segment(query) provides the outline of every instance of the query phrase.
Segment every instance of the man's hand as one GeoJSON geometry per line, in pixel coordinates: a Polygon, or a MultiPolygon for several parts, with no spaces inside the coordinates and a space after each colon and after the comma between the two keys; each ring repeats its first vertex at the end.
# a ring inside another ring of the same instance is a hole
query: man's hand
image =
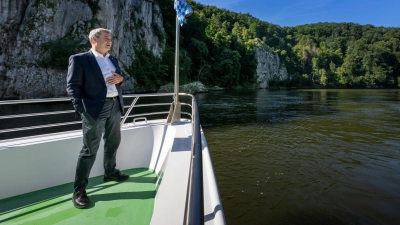
{"type": "Polygon", "coordinates": [[[107,84],[112,85],[114,85],[120,83],[124,80],[124,77],[112,71],[110,72],[115,76],[111,78],[107,78],[107,80],[106,78],[107,84]]]}

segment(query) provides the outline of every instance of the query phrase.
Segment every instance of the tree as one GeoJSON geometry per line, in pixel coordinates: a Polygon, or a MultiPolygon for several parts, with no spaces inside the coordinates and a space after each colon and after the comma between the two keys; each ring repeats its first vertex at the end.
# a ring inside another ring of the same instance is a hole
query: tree
{"type": "Polygon", "coordinates": [[[212,71],[216,74],[219,74],[219,76],[215,78],[215,81],[223,87],[237,87],[239,84],[239,78],[241,65],[240,64],[240,59],[241,57],[238,51],[233,51],[227,48],[225,48],[221,53],[219,57],[219,59],[214,66],[214,70],[212,71]]]}

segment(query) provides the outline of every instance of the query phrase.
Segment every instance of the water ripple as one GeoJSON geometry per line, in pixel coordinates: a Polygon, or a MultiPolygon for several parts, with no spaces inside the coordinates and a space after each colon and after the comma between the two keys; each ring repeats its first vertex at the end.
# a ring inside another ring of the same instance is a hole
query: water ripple
{"type": "Polygon", "coordinates": [[[212,156],[218,183],[228,224],[396,224],[400,219],[396,209],[400,207],[400,165],[400,119],[398,115],[400,108],[399,101],[386,100],[395,98],[400,99],[397,92],[381,90],[337,90],[273,91],[260,90],[256,91],[215,93],[204,94],[198,98],[202,123],[212,156]]]}

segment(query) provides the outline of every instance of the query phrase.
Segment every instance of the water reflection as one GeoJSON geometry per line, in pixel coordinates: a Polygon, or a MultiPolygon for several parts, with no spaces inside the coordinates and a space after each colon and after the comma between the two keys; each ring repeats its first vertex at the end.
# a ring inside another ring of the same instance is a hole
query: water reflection
{"type": "Polygon", "coordinates": [[[396,224],[400,219],[397,210],[400,206],[400,179],[398,175],[400,171],[400,120],[398,116],[400,103],[392,100],[399,98],[399,92],[391,90],[305,90],[283,91],[256,90],[252,91],[217,92],[198,96],[201,119],[212,156],[225,212],[228,224],[396,224]]]}
{"type": "Polygon", "coordinates": [[[212,92],[208,94],[204,93],[195,95],[198,102],[201,119],[201,123],[203,127],[218,125],[229,124],[242,124],[251,123],[255,122],[256,118],[256,109],[255,100],[258,94],[252,90],[244,90],[242,91],[230,91],[229,94],[223,94],[226,92],[212,92]]]}

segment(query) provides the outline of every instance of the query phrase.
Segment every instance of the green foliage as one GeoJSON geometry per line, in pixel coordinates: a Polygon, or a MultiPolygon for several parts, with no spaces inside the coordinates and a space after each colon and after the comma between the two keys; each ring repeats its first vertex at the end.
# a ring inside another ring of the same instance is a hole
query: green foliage
{"type": "Polygon", "coordinates": [[[214,82],[218,84],[222,87],[234,87],[239,86],[239,78],[241,66],[240,61],[241,56],[240,55],[238,51],[233,50],[226,48],[221,52],[221,53],[213,68],[212,72],[215,74],[219,74],[221,75],[214,78],[214,82]]]}
{"type": "Polygon", "coordinates": [[[192,71],[194,72],[193,77],[194,80],[195,78],[196,80],[195,75],[197,75],[197,81],[200,81],[200,78],[202,78],[202,73],[207,66],[208,64],[207,59],[209,56],[209,52],[206,43],[195,38],[192,38],[188,47],[188,51],[192,54],[192,63],[193,61],[192,71]]]}
{"type": "Polygon", "coordinates": [[[301,68],[288,68],[289,73],[294,73],[298,72],[302,73],[311,74],[309,78],[313,85],[319,86],[336,87],[396,87],[398,84],[398,79],[400,72],[398,64],[400,60],[399,48],[400,29],[394,28],[375,27],[371,25],[362,26],[358,24],[348,23],[317,23],[319,24],[304,25],[291,28],[285,28],[287,33],[294,36],[296,41],[292,42],[294,47],[295,57],[291,59],[301,65],[301,68]]]}
{"type": "Polygon", "coordinates": [[[162,63],[162,58],[153,55],[153,53],[142,46],[136,50],[136,57],[133,62],[131,66],[129,66],[126,70],[129,76],[133,77],[138,83],[140,85],[148,90],[157,90],[164,82],[168,76],[167,72],[168,68],[162,63]]]}
{"type": "MultiPolygon", "coordinates": [[[[218,9],[214,7],[201,5],[193,1],[188,0],[188,4],[192,6],[194,12],[188,19],[186,24],[180,28],[180,41],[181,45],[180,62],[180,74],[181,82],[187,82],[200,81],[209,86],[219,86],[229,88],[236,87],[240,85],[249,86],[255,84],[256,80],[254,76],[256,72],[257,62],[255,58],[254,45],[254,39],[256,38],[257,26],[256,19],[249,16],[218,9]]],[[[172,2],[164,1],[160,1],[159,3],[164,19],[164,27],[166,31],[167,49],[173,49],[175,46],[175,11],[171,10],[173,6],[172,2]]],[[[174,66],[173,62],[167,66],[174,66]]]]}
{"type": "Polygon", "coordinates": [[[159,38],[159,42],[163,43],[165,41],[165,37],[163,32],[159,26],[155,23],[152,23],[152,27],[155,35],[159,38]]]}
{"type": "MultiPolygon", "coordinates": [[[[187,19],[187,23],[180,28],[180,41],[181,45],[180,66],[181,82],[202,81],[205,85],[226,87],[249,86],[256,84],[255,78],[257,63],[254,52],[255,43],[260,40],[271,48],[279,56],[281,65],[285,66],[289,75],[289,79],[284,81],[270,80],[270,86],[309,87],[400,87],[400,28],[375,27],[371,25],[362,25],[351,23],[324,23],[310,24],[293,27],[282,27],[262,21],[247,14],[236,13],[210,6],[205,6],[194,1],[188,0],[188,4],[194,9],[194,13],[187,19]]],[[[167,83],[173,81],[175,37],[175,29],[176,13],[173,9],[173,1],[159,1],[164,23],[166,46],[161,62],[166,68],[167,83]]]]}
{"type": "Polygon", "coordinates": [[[67,70],[68,66],[69,58],[72,55],[82,51],[85,49],[91,48],[89,42],[82,45],[81,40],[77,40],[70,37],[65,37],[67,38],[58,39],[50,41],[41,45],[41,46],[45,51],[45,58],[38,62],[38,65],[42,67],[55,69],[60,70],[67,70]]]}

